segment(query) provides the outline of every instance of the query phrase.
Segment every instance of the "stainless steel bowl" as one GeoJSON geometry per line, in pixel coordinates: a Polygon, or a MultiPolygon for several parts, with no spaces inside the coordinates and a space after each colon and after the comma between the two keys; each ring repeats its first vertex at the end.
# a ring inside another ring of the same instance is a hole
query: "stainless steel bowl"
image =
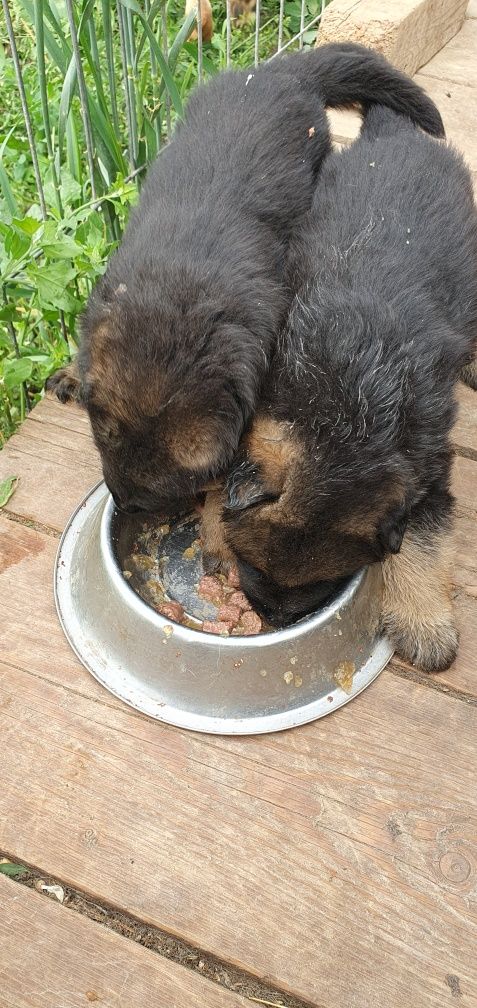
{"type": "Polygon", "coordinates": [[[392,657],[392,647],[386,639],[376,637],[382,585],[379,565],[360,571],[330,605],[290,628],[253,637],[217,637],[170,622],[142,600],[123,576],[124,557],[131,540],[128,515],[120,518],[103,483],[89,493],[71,518],[59,545],[55,581],[55,596],[59,617],[69,642],[86,668],[111,692],[131,706],[155,718],[187,729],[220,734],[255,734],[285,729],[317,719],[346,703],[368,686],[392,657]],[[345,671],[353,682],[345,683],[346,691],[337,684],[345,671]]]}

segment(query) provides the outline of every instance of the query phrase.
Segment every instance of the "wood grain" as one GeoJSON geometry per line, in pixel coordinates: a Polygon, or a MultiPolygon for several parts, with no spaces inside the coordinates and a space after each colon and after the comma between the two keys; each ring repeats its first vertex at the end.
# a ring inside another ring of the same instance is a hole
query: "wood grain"
{"type": "Polygon", "coordinates": [[[438,107],[443,119],[448,141],[452,142],[464,155],[465,160],[472,172],[477,172],[477,137],[475,129],[475,122],[477,103],[477,91],[475,77],[472,82],[472,86],[454,83],[426,75],[426,66],[422,70],[415,78],[416,82],[420,84],[434,101],[438,107]]]}
{"type": "Polygon", "coordinates": [[[467,5],[466,0],[454,0],[450,4],[443,0],[402,0],[398,3],[393,0],[336,0],[324,10],[319,27],[317,45],[332,42],[357,42],[378,50],[396,66],[412,75],[449,41],[459,30],[463,22],[467,5]]]}
{"type": "Polygon", "coordinates": [[[0,847],[70,883],[196,944],[324,1008],[367,1008],[372,1003],[388,1008],[443,1006],[454,1004],[446,976],[458,976],[465,1008],[477,999],[477,974],[470,950],[477,937],[471,902],[475,892],[475,708],[402,680],[384,675],[350,706],[319,723],[274,737],[239,740],[208,739],[171,729],[119,708],[105,707],[11,667],[2,666],[0,690],[4,743],[0,797],[0,847]]]}
{"type": "Polygon", "coordinates": [[[1,1001],[2,1008],[86,1008],[92,1004],[98,1008],[145,1008],[150,1005],[156,1008],[244,1008],[251,1003],[215,985],[189,970],[119,936],[96,923],[0,876],[0,891],[1,1001]]]}
{"type": "Polygon", "coordinates": [[[445,81],[464,85],[475,84],[477,76],[476,64],[477,58],[477,24],[475,19],[466,18],[460,31],[423,67],[422,72],[427,76],[439,78],[445,81]]]}

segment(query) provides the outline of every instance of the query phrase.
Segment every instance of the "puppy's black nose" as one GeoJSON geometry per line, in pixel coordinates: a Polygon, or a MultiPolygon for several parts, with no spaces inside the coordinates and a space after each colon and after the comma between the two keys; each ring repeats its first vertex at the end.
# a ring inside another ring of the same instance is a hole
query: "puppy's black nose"
{"type": "Polygon", "coordinates": [[[141,508],[135,505],[130,501],[123,497],[120,497],[116,494],[112,493],[113,500],[116,507],[120,512],[124,513],[131,514],[139,512],[141,508]]]}

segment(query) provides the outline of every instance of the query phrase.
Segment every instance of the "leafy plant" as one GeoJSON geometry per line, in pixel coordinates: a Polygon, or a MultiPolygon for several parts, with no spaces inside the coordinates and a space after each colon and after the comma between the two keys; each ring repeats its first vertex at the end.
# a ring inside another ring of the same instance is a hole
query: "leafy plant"
{"type": "MultiPolygon", "coordinates": [[[[148,162],[159,155],[182,111],[187,95],[202,74],[207,77],[228,65],[245,66],[276,53],[280,0],[261,0],[260,32],[256,34],[254,20],[227,33],[224,0],[213,0],[215,34],[199,53],[198,42],[188,40],[195,21],[195,12],[184,18],[184,0],[8,0],[2,0],[8,36],[0,42],[0,84],[3,112],[0,141],[0,442],[9,436],[41,395],[47,377],[76,353],[79,317],[88,295],[119,240],[148,162]]],[[[284,0],[282,33],[283,44],[301,29],[302,0],[284,0]]],[[[306,19],[316,17],[320,0],[306,0],[302,10],[306,19]]],[[[316,29],[304,41],[313,44],[316,29]]]]}

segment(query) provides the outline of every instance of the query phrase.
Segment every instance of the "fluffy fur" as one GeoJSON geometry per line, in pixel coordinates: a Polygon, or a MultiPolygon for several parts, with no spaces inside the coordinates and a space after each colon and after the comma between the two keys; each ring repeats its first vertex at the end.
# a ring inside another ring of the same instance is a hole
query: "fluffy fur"
{"type": "MultiPolygon", "coordinates": [[[[292,225],[311,205],[318,170],[331,145],[324,107],[379,100],[409,115],[431,133],[442,135],[442,122],[434,105],[415,84],[372,51],[353,45],[333,45],[283,58],[256,69],[223,73],[195,92],[174,138],[151,168],[121,244],[91,298],[83,321],[77,393],[88,409],[106,481],[122,509],[174,510],[230,463],[244,429],[254,411],[279,329],[285,320],[291,297],[284,273],[292,225]]],[[[71,396],[72,371],[58,373],[49,384],[61,399],[71,396]]]]}
{"type": "Polygon", "coordinates": [[[328,157],[318,182],[312,210],[293,248],[292,263],[296,283],[305,282],[296,296],[272,366],[258,416],[244,442],[228,481],[224,528],[227,548],[238,558],[241,582],[250,599],[275,623],[291,622],[311,609],[344,578],[365,564],[383,560],[385,584],[384,623],[402,655],[429,670],[447,666],[455,655],[457,639],[453,623],[443,543],[451,525],[452,499],[449,489],[451,453],[448,439],[455,412],[455,386],[462,369],[471,362],[477,339],[477,225],[470,174],[454,149],[436,142],[390,111],[377,107],[368,114],[359,139],[346,152],[328,157]]]}

